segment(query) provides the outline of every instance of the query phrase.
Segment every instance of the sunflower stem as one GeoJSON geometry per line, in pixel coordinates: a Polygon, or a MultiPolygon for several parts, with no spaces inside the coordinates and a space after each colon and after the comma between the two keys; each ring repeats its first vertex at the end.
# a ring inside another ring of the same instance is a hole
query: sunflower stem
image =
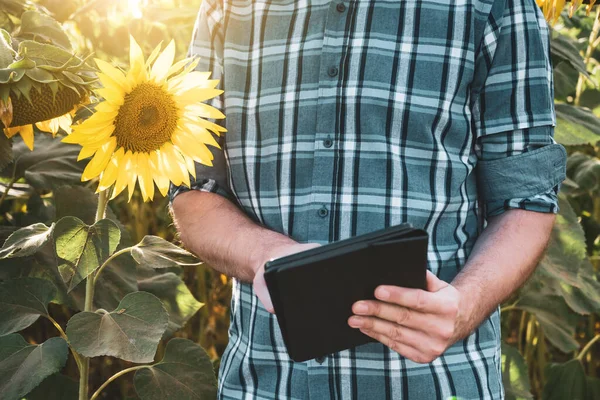
{"type": "Polygon", "coordinates": [[[147,365],[143,365],[141,366],[136,366],[125,369],[118,372],[105,381],[99,388],[92,396],[90,400],[96,400],[103,389],[107,386],[113,381],[123,375],[130,372],[136,371],[140,369],[149,368],[149,366],[147,365]]]}
{"type": "MultiPolygon", "coordinates": [[[[85,357],[82,357],[81,361],[79,391],[79,400],[87,400],[88,392],[89,370],[89,358],[85,357]]],[[[84,311],[89,312],[93,312],[93,303],[94,291],[95,273],[93,272],[86,278],[86,290],[84,307],[84,311]]],[[[98,200],[97,211],[96,210],[95,222],[97,222],[105,217],[106,210],[109,198],[109,192],[106,190],[100,192],[98,200]]]]}

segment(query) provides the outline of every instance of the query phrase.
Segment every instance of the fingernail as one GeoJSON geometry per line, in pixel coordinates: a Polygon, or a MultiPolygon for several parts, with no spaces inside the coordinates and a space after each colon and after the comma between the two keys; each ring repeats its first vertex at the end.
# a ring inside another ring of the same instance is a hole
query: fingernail
{"type": "Polygon", "coordinates": [[[349,325],[356,328],[361,326],[362,324],[362,320],[358,317],[351,317],[349,321],[349,325]]]}
{"type": "Polygon", "coordinates": [[[360,314],[364,314],[368,311],[368,307],[365,303],[361,302],[359,302],[355,304],[354,308],[355,312],[360,314]]]}
{"type": "Polygon", "coordinates": [[[380,299],[384,300],[389,298],[390,294],[388,290],[383,288],[379,288],[376,293],[376,296],[380,299]]]}

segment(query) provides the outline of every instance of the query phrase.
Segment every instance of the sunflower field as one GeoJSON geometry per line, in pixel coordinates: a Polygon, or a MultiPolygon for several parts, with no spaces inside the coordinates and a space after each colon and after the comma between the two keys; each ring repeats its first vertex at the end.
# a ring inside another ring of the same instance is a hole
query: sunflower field
{"type": "MultiPolygon", "coordinates": [[[[211,165],[214,152],[221,151],[214,138],[227,133],[217,122],[226,116],[204,102],[220,94],[219,82],[210,78],[210,71],[196,71],[197,60],[186,56],[200,0],[0,0],[0,400],[74,399],[214,399],[220,358],[228,340],[230,281],[183,248],[174,229],[166,196],[170,184],[188,184],[196,162],[211,165]]],[[[552,28],[551,48],[554,71],[557,124],[554,138],[568,149],[567,177],[560,192],[560,211],[548,250],[532,278],[502,306],[503,376],[507,399],[600,399],[600,47],[600,9],[593,1],[536,0],[552,28]]]]}

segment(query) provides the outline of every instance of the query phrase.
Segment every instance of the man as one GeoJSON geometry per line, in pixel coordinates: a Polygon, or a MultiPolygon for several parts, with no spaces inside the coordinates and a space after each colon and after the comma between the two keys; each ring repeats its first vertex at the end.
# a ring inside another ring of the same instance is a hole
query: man
{"type": "Polygon", "coordinates": [[[546,245],[557,208],[557,189],[564,176],[565,150],[552,141],[554,118],[552,80],[547,27],[534,0],[335,0],[230,0],[203,0],[191,52],[202,57],[201,70],[212,70],[226,93],[212,105],[225,109],[227,133],[222,137],[223,153],[215,150],[214,167],[197,166],[198,177],[191,189],[172,188],[173,213],[184,244],[217,270],[234,278],[229,345],[224,352],[219,373],[220,399],[448,399],[502,399],[499,305],[531,274],[546,245]],[[404,222],[429,231],[427,291],[385,286],[376,289],[377,300],[355,303],[349,324],[379,341],[299,364],[288,358],[264,283],[263,263],[270,259],[404,222]]]}

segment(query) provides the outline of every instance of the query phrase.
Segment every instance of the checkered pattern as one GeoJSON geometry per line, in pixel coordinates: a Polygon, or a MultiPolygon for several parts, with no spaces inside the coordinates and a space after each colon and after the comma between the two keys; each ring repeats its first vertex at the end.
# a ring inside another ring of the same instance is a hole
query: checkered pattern
{"type": "MultiPolygon", "coordinates": [[[[512,207],[555,213],[557,181],[544,182],[546,189],[532,195],[515,189],[508,199],[489,201],[477,194],[477,162],[507,158],[553,144],[554,111],[547,25],[533,0],[338,0],[203,0],[190,53],[202,57],[199,69],[212,71],[226,93],[212,103],[225,111],[227,134],[220,140],[225,152],[215,151],[215,167],[197,166],[197,178],[191,189],[215,192],[229,198],[258,223],[302,242],[328,243],[407,221],[429,232],[428,269],[450,282],[464,264],[483,225],[483,216],[496,215],[512,207]]],[[[446,399],[454,394],[462,399],[502,399],[499,313],[495,312],[470,336],[451,347],[443,356],[428,365],[415,364],[376,342],[298,364],[288,358],[276,319],[263,308],[248,284],[234,280],[229,344],[222,358],[219,380],[220,399],[446,399]]],[[[188,188],[172,187],[171,198],[188,188]]]]}

